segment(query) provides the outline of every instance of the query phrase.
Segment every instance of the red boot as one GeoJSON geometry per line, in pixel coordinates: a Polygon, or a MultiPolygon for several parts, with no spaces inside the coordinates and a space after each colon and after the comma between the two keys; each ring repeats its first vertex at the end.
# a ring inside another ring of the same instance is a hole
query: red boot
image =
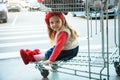
{"type": "Polygon", "coordinates": [[[29,58],[30,56],[30,61],[31,63],[37,61],[34,59],[34,55],[40,54],[40,50],[39,49],[35,49],[32,51],[28,52],[29,58]]]}
{"type": "Polygon", "coordinates": [[[35,54],[40,54],[41,53],[39,49],[34,49],[33,52],[35,54]]]}
{"type": "Polygon", "coordinates": [[[20,52],[21,57],[25,65],[27,65],[30,61],[30,59],[28,55],[24,49],[21,49],[20,52]]]}
{"type": "Polygon", "coordinates": [[[40,50],[38,49],[36,49],[32,51],[28,49],[25,50],[21,49],[20,52],[22,58],[24,63],[26,64],[24,65],[26,65],[31,62],[35,62],[34,55],[39,54],[40,54],[40,50]]]}

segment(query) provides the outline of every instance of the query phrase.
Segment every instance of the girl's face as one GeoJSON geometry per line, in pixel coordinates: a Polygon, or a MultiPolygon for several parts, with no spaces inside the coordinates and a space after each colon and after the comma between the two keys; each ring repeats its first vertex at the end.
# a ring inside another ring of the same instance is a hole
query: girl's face
{"type": "Polygon", "coordinates": [[[62,26],[62,20],[57,16],[52,16],[52,18],[51,16],[49,20],[50,26],[50,28],[54,30],[54,31],[58,31],[62,26]]]}

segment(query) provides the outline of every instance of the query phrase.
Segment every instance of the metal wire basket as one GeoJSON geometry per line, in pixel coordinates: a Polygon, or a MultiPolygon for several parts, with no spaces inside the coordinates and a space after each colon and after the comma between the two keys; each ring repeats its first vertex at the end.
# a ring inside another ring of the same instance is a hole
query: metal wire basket
{"type": "Polygon", "coordinates": [[[85,2],[82,0],[43,0],[41,3],[42,12],[43,11],[52,11],[59,12],[57,11],[66,12],[72,12],[75,11],[73,12],[78,11],[84,11],[85,9],[85,2]]]}

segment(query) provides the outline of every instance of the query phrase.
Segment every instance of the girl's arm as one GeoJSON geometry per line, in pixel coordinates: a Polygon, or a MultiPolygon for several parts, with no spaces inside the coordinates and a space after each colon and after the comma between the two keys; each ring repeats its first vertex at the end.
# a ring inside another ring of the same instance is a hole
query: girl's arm
{"type": "Polygon", "coordinates": [[[63,48],[66,41],[68,37],[68,33],[66,32],[60,32],[58,36],[57,42],[53,51],[49,59],[51,62],[54,62],[59,55],[63,48]]]}

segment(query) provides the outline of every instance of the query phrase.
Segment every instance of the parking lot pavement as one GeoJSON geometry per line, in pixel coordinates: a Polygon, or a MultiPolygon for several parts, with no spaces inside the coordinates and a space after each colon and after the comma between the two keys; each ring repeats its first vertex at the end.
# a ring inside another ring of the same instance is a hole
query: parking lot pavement
{"type": "MultiPolygon", "coordinates": [[[[39,71],[40,70],[35,69],[35,64],[24,65],[21,59],[19,58],[15,58],[17,59],[12,59],[0,60],[0,80],[42,80],[42,77],[39,71]]],[[[76,80],[80,80],[80,77],[68,75],[69,74],[55,73],[50,73],[49,77],[48,75],[49,80],[67,80],[67,79],[71,80],[75,79],[76,80]]],[[[85,79],[81,78],[83,79],[81,80],[87,80],[85,79]]]]}
{"type": "Polygon", "coordinates": [[[21,59],[19,58],[15,58],[17,59],[12,59],[0,60],[0,80],[40,80],[40,74],[38,70],[34,68],[34,65],[30,64],[32,65],[24,65],[21,59]]]}
{"type": "MultiPolygon", "coordinates": [[[[15,59],[10,59],[0,60],[0,80],[42,80],[42,77],[39,71],[40,70],[35,69],[35,64],[24,65],[21,59],[19,58],[13,58],[15,59]]],[[[74,80],[72,79],[77,80],[89,80],[88,78],[77,76],[67,74],[56,72],[50,72],[49,77],[48,75],[48,80],[66,80],[70,79],[68,80],[74,80]]],[[[120,77],[116,76],[116,74],[113,67],[112,69],[111,67],[110,72],[111,76],[110,74],[110,80],[120,80],[120,77]]]]}

